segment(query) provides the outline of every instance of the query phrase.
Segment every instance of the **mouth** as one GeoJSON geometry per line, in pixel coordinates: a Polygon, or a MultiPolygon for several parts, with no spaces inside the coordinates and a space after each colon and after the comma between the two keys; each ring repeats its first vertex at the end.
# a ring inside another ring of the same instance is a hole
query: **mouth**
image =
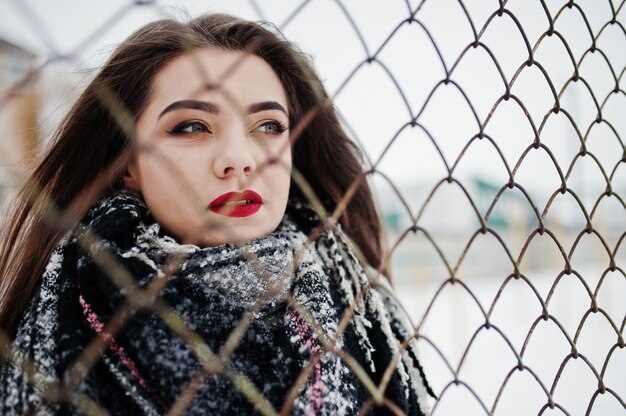
{"type": "Polygon", "coordinates": [[[257,193],[251,190],[246,190],[239,192],[229,192],[219,196],[208,205],[209,210],[218,214],[230,217],[246,217],[255,214],[261,207],[263,203],[262,197],[257,193]]]}

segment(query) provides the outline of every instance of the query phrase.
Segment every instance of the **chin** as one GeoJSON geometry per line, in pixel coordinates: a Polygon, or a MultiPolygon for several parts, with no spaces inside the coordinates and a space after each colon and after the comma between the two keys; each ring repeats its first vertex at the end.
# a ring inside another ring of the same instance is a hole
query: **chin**
{"type": "Polygon", "coordinates": [[[271,221],[267,218],[252,216],[242,219],[224,218],[218,218],[219,222],[217,221],[210,223],[199,221],[191,226],[187,226],[185,230],[179,230],[179,234],[185,235],[184,241],[201,247],[212,247],[227,244],[238,243],[264,237],[275,231],[281,221],[282,217],[271,221]]]}
{"type": "Polygon", "coordinates": [[[216,232],[214,231],[208,235],[198,239],[192,243],[201,247],[213,247],[225,244],[239,243],[245,241],[251,240],[269,235],[271,232],[266,232],[250,230],[246,230],[245,232],[239,232],[231,229],[231,232],[216,232]]]}

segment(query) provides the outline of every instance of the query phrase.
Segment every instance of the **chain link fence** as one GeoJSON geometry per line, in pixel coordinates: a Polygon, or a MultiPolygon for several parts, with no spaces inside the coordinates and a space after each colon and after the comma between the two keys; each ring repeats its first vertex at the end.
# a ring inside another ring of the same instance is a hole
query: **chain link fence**
{"type": "MultiPolygon", "coordinates": [[[[368,178],[374,186],[387,233],[387,244],[394,285],[414,326],[424,370],[439,399],[432,403],[432,415],[472,414],[519,415],[611,415],[626,414],[626,350],[623,343],[626,320],[626,202],[626,125],[623,77],[626,70],[625,2],[617,0],[403,1],[310,0],[284,4],[252,0],[222,4],[210,1],[185,4],[194,11],[222,11],[274,22],[285,36],[309,52],[334,99],[347,131],[364,152],[368,178]]],[[[35,54],[9,40],[0,39],[2,147],[3,205],[28,170],[28,158],[44,144],[49,126],[58,118],[47,109],[67,106],[74,89],[52,77],[60,61],[81,67],[94,48],[128,17],[128,27],[178,11],[168,3],[156,1],[120,2],[72,43],[54,33],[55,21],[46,21],[39,3],[4,1],[44,48],[35,54]]],[[[158,311],[186,342],[196,346],[198,340],[165,309],[158,311]]],[[[98,359],[96,345],[82,356],[87,367],[98,359]]],[[[155,295],[160,288],[150,286],[145,291],[155,295]]],[[[191,397],[181,397],[177,410],[191,397]]],[[[52,395],[57,386],[43,387],[52,395]]],[[[24,371],[37,371],[24,363],[24,371]]],[[[213,356],[205,364],[211,369],[213,356]]]]}

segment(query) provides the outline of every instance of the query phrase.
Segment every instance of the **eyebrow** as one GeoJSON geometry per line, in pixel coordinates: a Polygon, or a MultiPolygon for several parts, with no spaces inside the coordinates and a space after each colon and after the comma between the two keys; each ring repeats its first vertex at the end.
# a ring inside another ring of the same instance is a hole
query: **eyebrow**
{"type": "MultiPolygon", "coordinates": [[[[214,103],[196,100],[180,100],[170,104],[159,114],[158,118],[161,118],[165,114],[172,111],[180,109],[194,109],[214,114],[220,114],[220,107],[214,103]]],[[[250,104],[247,109],[247,114],[251,114],[268,110],[278,110],[287,115],[286,109],[279,103],[275,101],[266,101],[250,104]]]]}
{"type": "Polygon", "coordinates": [[[288,114],[286,110],[282,105],[275,101],[266,101],[264,102],[254,103],[248,106],[248,114],[251,114],[263,111],[270,110],[278,110],[286,114],[288,114]]]}

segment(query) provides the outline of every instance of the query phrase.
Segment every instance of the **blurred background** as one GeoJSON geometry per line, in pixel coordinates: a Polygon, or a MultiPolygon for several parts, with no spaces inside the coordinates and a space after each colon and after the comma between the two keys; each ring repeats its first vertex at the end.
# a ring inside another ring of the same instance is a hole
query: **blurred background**
{"type": "Polygon", "coordinates": [[[144,23],[167,16],[180,19],[206,12],[225,12],[253,20],[268,20],[310,56],[341,114],[345,128],[362,150],[385,225],[394,286],[416,329],[424,370],[440,400],[432,402],[435,415],[583,415],[626,415],[626,351],[623,338],[626,315],[626,148],[626,95],[623,84],[626,67],[626,9],[622,0],[484,0],[480,1],[438,0],[320,0],[138,1],[0,0],[0,207],[2,211],[74,100],[117,44],[144,23]]]}

